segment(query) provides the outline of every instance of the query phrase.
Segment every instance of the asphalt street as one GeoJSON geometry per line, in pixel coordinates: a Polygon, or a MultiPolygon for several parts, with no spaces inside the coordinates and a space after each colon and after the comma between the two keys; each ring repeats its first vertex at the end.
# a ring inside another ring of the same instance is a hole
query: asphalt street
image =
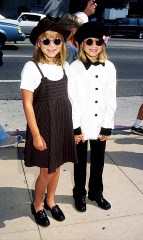
{"type": "MultiPolygon", "coordinates": [[[[143,39],[130,39],[116,38],[112,38],[108,43],[107,48],[108,58],[115,64],[117,71],[117,97],[121,97],[142,96],[143,94],[143,83],[142,85],[143,80],[142,76],[143,72],[142,68],[143,56],[143,39]]],[[[3,59],[4,63],[0,70],[1,71],[0,78],[0,100],[12,100],[21,99],[21,94],[19,89],[20,83],[20,77],[22,69],[25,63],[32,58],[33,51],[33,47],[30,43],[28,39],[23,42],[19,42],[16,44],[11,43],[6,45],[2,50],[4,55],[3,59]]]]}

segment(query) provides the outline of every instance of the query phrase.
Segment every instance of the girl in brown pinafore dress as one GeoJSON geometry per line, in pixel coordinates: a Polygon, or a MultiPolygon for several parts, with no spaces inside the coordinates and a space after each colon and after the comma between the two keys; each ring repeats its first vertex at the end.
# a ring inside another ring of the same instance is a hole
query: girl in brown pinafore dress
{"type": "Polygon", "coordinates": [[[75,146],[72,122],[72,111],[70,102],[68,98],[67,87],[67,76],[64,69],[66,53],[65,52],[64,32],[63,27],[55,23],[50,22],[46,18],[41,20],[37,26],[33,30],[30,36],[30,40],[35,47],[34,57],[34,61],[30,61],[24,65],[22,73],[22,80],[21,84],[23,103],[25,113],[27,121],[26,141],[24,155],[24,161],[26,166],[29,167],[36,166],[40,168],[40,173],[35,184],[35,194],[33,203],[31,205],[31,211],[34,216],[37,223],[43,226],[48,226],[50,223],[42,204],[43,198],[47,188],[46,198],[44,200],[44,208],[51,211],[53,218],[58,221],[63,221],[65,217],[62,211],[56,203],[54,198],[60,172],[60,166],[66,162],[70,162],[77,163],[77,158],[75,146]],[[43,72],[44,71],[53,67],[52,65],[63,74],[63,78],[52,80],[47,78],[43,72]],[[34,89],[32,91],[32,84],[34,85],[34,89]]]}
{"type": "Polygon", "coordinates": [[[39,70],[42,77],[41,82],[37,89],[34,91],[33,98],[33,106],[37,123],[40,133],[44,139],[47,145],[47,149],[43,151],[36,150],[33,144],[33,138],[29,127],[27,127],[26,136],[26,141],[24,159],[26,167],[37,166],[43,168],[48,168],[49,173],[55,172],[57,167],[61,166],[64,162],[76,162],[75,155],[76,157],[75,149],[74,136],[72,124],[72,118],[71,105],[67,93],[67,77],[64,70],[64,74],[63,78],[57,81],[52,81],[47,79],[43,74],[39,66],[35,65],[39,70]]]}

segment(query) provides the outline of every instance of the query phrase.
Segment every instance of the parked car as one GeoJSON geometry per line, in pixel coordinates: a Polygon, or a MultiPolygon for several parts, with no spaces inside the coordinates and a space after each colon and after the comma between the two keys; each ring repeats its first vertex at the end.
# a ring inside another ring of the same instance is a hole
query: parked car
{"type": "Polygon", "coordinates": [[[117,19],[110,21],[106,21],[104,22],[105,26],[109,29],[111,37],[112,36],[117,35],[128,36],[137,37],[135,38],[143,39],[143,18],[117,18],[117,19]]]}
{"type": "Polygon", "coordinates": [[[4,46],[5,42],[8,41],[24,41],[25,39],[25,35],[21,30],[19,26],[14,24],[2,22],[1,21],[0,19],[0,47],[4,46]]]}
{"type": "Polygon", "coordinates": [[[1,18],[0,16],[0,21],[3,21],[4,22],[16,24],[20,26],[22,32],[27,36],[29,36],[32,30],[38,23],[42,18],[46,17],[46,15],[38,13],[24,12],[22,13],[21,13],[19,17],[15,20],[14,19],[10,19],[6,18],[2,19],[1,18]]]}
{"type": "Polygon", "coordinates": [[[18,23],[19,21],[19,26],[20,26],[22,31],[27,35],[31,35],[30,34],[32,30],[38,23],[42,18],[46,17],[46,15],[38,13],[28,13],[24,12],[26,13],[21,13],[21,14],[17,19],[18,23]]]}

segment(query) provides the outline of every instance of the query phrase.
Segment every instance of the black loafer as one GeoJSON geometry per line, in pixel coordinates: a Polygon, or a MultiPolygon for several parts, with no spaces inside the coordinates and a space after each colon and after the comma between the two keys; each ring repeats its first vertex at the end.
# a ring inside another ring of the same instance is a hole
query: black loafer
{"type": "Polygon", "coordinates": [[[44,207],[46,210],[51,212],[53,218],[58,221],[64,221],[65,220],[65,216],[62,211],[59,207],[60,206],[56,205],[51,208],[50,208],[46,202],[46,200],[44,200],[44,207]]]}
{"type": "Polygon", "coordinates": [[[31,211],[34,216],[35,220],[37,224],[42,226],[47,227],[50,225],[50,222],[46,214],[45,210],[41,210],[37,212],[35,210],[33,203],[31,205],[31,211]]]}
{"type": "Polygon", "coordinates": [[[81,212],[85,212],[86,210],[86,202],[85,197],[81,197],[83,198],[75,198],[75,207],[77,211],[81,212]]]}
{"type": "Polygon", "coordinates": [[[104,198],[103,196],[96,196],[93,198],[89,197],[88,196],[89,200],[94,201],[96,201],[97,205],[101,208],[105,210],[109,210],[111,207],[110,203],[105,199],[104,198]]]}

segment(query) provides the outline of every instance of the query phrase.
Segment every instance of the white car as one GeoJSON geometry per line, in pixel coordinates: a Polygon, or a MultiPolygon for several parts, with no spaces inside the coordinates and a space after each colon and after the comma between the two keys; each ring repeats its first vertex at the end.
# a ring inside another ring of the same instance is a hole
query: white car
{"type": "Polygon", "coordinates": [[[3,22],[9,23],[16,24],[20,26],[22,32],[27,36],[29,36],[32,30],[38,23],[42,18],[46,17],[46,15],[38,13],[24,12],[22,13],[21,13],[19,17],[15,20],[6,18],[0,14],[0,21],[3,22]]]}

